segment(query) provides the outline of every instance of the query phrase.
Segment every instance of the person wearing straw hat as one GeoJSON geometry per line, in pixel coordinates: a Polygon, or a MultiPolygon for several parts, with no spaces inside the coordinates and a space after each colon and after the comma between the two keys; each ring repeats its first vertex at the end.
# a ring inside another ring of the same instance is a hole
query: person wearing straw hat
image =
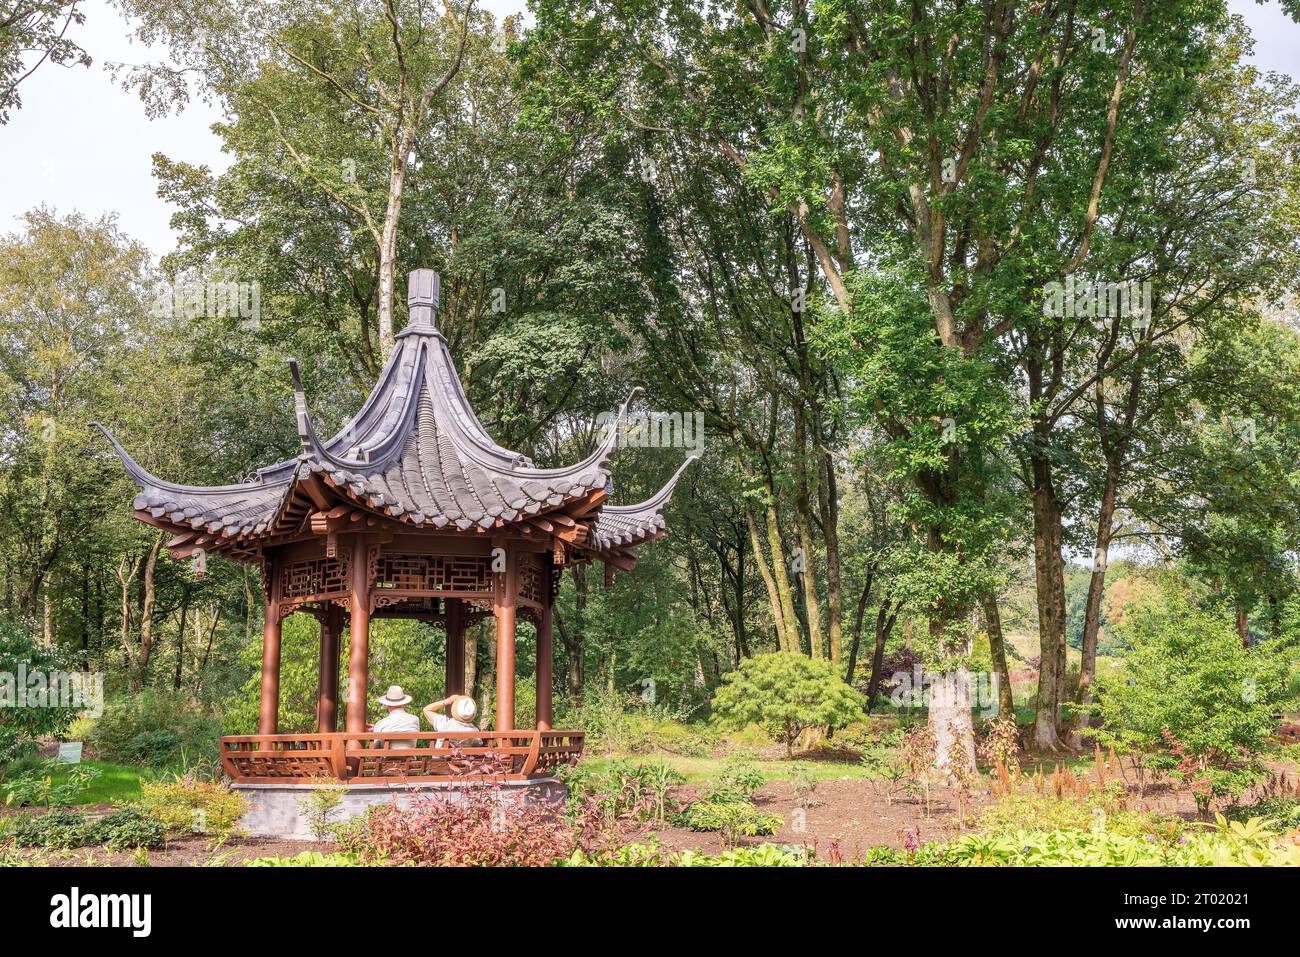
{"type": "MultiPolygon", "coordinates": [[[[379,703],[388,710],[388,714],[373,725],[372,731],[384,731],[400,733],[416,732],[420,730],[419,717],[405,710],[405,706],[413,701],[412,697],[404,692],[400,685],[391,685],[386,694],[379,698],[379,703]]],[[[393,749],[414,749],[418,743],[414,740],[390,740],[381,745],[393,749]]]]}
{"type": "MultiPolygon", "coordinates": [[[[478,710],[472,697],[461,694],[454,694],[428,705],[423,709],[423,715],[433,729],[439,732],[474,731],[480,730],[472,723],[478,710]],[[437,712],[444,707],[448,707],[450,714],[446,716],[437,712]]],[[[482,747],[482,741],[478,739],[456,739],[451,742],[452,747],[482,747]]],[[[446,747],[448,742],[440,738],[434,745],[439,748],[446,747]]]]}

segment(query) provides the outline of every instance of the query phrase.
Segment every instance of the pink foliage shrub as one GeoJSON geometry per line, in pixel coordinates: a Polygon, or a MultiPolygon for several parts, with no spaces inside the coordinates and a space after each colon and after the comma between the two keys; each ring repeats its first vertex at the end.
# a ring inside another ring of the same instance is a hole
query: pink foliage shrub
{"type": "Polygon", "coordinates": [[[487,788],[466,794],[460,802],[433,797],[417,797],[408,810],[390,804],[372,808],[347,842],[367,863],[414,864],[425,866],[548,866],[568,857],[579,844],[561,808],[498,801],[487,788]]]}

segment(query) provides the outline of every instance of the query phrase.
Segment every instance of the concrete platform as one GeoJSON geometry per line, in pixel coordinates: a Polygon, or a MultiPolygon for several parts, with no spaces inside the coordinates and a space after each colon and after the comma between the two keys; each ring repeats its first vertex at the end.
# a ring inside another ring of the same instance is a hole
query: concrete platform
{"type": "MultiPolygon", "coordinates": [[[[425,782],[402,784],[341,783],[342,802],[330,818],[330,823],[337,824],[363,814],[372,804],[395,803],[400,807],[409,807],[416,796],[431,796],[450,801],[463,800],[468,792],[485,793],[503,803],[546,804],[562,809],[567,798],[567,787],[557,778],[548,777],[522,781],[510,781],[492,784],[453,782],[425,782]]],[[[268,784],[236,783],[231,787],[244,798],[247,808],[240,827],[251,836],[268,836],[300,840],[314,840],[299,799],[319,787],[313,784],[268,784]]]]}

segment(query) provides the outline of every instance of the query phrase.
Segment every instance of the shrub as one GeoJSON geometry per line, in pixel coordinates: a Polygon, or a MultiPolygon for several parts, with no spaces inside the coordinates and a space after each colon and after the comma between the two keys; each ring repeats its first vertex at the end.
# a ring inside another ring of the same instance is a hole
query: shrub
{"type": "Polygon", "coordinates": [[[1168,839],[1181,833],[1185,827],[1178,819],[1160,819],[1151,815],[1128,810],[1124,803],[1122,794],[1115,790],[1093,791],[1081,796],[1071,795],[1040,794],[1029,790],[1019,790],[1004,796],[980,813],[977,826],[981,832],[992,835],[1004,835],[1029,830],[1045,832],[1067,830],[1117,834],[1134,837],[1152,834],[1168,839]]]}
{"type": "Polygon", "coordinates": [[[1300,845],[1283,840],[1259,818],[1245,823],[1229,822],[1220,816],[1213,830],[1184,835],[1169,843],[1147,836],[1071,830],[1008,833],[1001,836],[969,835],[949,846],[934,849],[935,862],[951,865],[1004,866],[1221,866],[1300,865],[1300,845]]]}
{"type": "Polygon", "coordinates": [[[676,866],[687,867],[790,867],[807,866],[815,861],[800,849],[790,849],[767,843],[754,847],[732,848],[719,855],[712,855],[692,850],[677,852],[669,851],[656,844],[632,843],[597,854],[586,854],[578,850],[568,859],[561,863],[565,866],[650,867],[676,866]]]}
{"type": "Polygon", "coordinates": [[[164,825],[141,806],[126,806],[103,817],[93,826],[91,843],[101,843],[111,850],[122,850],[159,847],[164,843],[165,831],[164,825]]]}
{"type": "Polygon", "coordinates": [[[164,840],[164,828],[142,808],[129,806],[106,815],[98,820],[93,820],[78,812],[67,810],[55,810],[47,813],[23,815],[11,827],[10,836],[16,846],[29,848],[69,849],[102,843],[111,850],[120,850],[161,846],[164,840]]]}
{"type": "Polygon", "coordinates": [[[22,815],[10,826],[9,835],[14,844],[19,847],[40,847],[52,849],[63,849],[79,847],[93,843],[93,823],[80,813],[68,810],[55,810],[47,813],[22,815]]]}
{"type": "Polygon", "coordinates": [[[370,807],[360,826],[350,830],[341,841],[344,850],[356,852],[363,863],[413,864],[423,866],[547,866],[570,856],[575,847],[574,833],[556,808],[500,802],[486,791],[465,793],[459,802],[431,797],[417,797],[409,809],[400,809],[395,804],[370,807]]]}
{"type": "Polygon", "coordinates": [[[1132,645],[1121,673],[1100,679],[1099,707],[1105,726],[1094,734],[1101,740],[1128,749],[1158,752],[1150,765],[1176,771],[1192,788],[1202,817],[1207,816],[1213,797],[1243,793],[1262,772],[1261,753],[1269,744],[1274,730],[1274,708],[1283,690],[1284,659],[1270,643],[1246,649],[1229,621],[1194,606],[1184,593],[1168,586],[1151,600],[1135,604],[1125,616],[1124,629],[1132,645]]]}
{"type": "Polygon", "coordinates": [[[738,762],[726,765],[721,774],[707,781],[702,799],[707,801],[722,802],[732,802],[749,801],[761,788],[767,780],[761,771],[749,764],[738,762]]]}
{"type": "Polygon", "coordinates": [[[146,690],[138,694],[119,698],[109,703],[94,727],[88,742],[97,755],[110,762],[157,768],[187,766],[199,761],[216,761],[221,724],[191,700],[146,690]]]}
{"type": "Polygon", "coordinates": [[[684,782],[683,776],[661,759],[634,764],[624,760],[613,760],[603,770],[595,771],[581,764],[563,773],[569,789],[570,806],[573,810],[589,801],[595,803],[609,824],[621,819],[629,819],[638,823],[654,822],[662,824],[668,815],[669,789],[684,782]]]}
{"type": "Polygon", "coordinates": [[[794,743],[801,733],[811,727],[841,727],[862,718],[864,701],[862,695],[843,682],[832,662],[812,659],[796,653],[779,652],[747,658],[735,671],[726,674],[713,700],[713,712],[723,726],[740,728],[752,723],[758,723],[774,738],[786,744],[787,756],[792,756],[794,743]]]}
{"type": "Polygon", "coordinates": [[[39,640],[30,624],[0,616],[0,675],[11,676],[0,687],[0,767],[34,750],[33,740],[41,735],[59,734],[76,715],[75,709],[68,707],[16,707],[16,701],[3,700],[15,693],[18,676],[24,674],[28,676],[73,670],[71,660],[60,650],[39,640]]]}
{"type": "Polygon", "coordinates": [[[724,769],[723,773],[707,783],[700,799],[690,804],[676,816],[676,823],[694,831],[719,832],[727,846],[734,845],[738,837],[750,837],[775,833],[784,823],[780,816],[763,814],[755,808],[750,799],[762,786],[765,780],[761,772],[749,765],[735,764],[724,769]]]}
{"type": "Polygon", "coordinates": [[[298,798],[297,803],[307,821],[308,828],[317,841],[325,842],[334,834],[335,824],[329,820],[341,805],[346,786],[326,776],[312,782],[313,788],[298,798]]]}
{"type": "Polygon", "coordinates": [[[72,720],[62,734],[63,741],[84,741],[90,738],[97,723],[97,719],[83,715],[72,720]]]}
{"type": "Polygon", "coordinates": [[[693,831],[702,832],[719,832],[728,846],[733,845],[737,838],[774,834],[783,825],[783,819],[777,815],[763,814],[749,801],[716,801],[703,800],[692,803],[677,817],[681,825],[693,831]]]}
{"type": "Polygon", "coordinates": [[[65,807],[72,804],[99,774],[96,769],[82,765],[63,765],[52,759],[46,759],[31,767],[9,776],[0,786],[0,792],[4,793],[5,804],[9,806],[22,806],[65,807]]]}
{"type": "Polygon", "coordinates": [[[221,843],[237,833],[237,826],[245,811],[245,802],[241,795],[224,784],[199,781],[186,777],[170,781],[142,782],[140,805],[171,834],[198,833],[211,835],[215,843],[221,843]]]}
{"type": "Polygon", "coordinates": [[[712,740],[707,733],[694,729],[685,723],[688,711],[675,710],[663,704],[645,702],[637,695],[619,694],[594,686],[585,690],[578,707],[565,707],[556,725],[585,729],[586,735],[586,751],[593,754],[645,754],[657,749],[680,753],[705,753],[712,748],[712,740]]]}
{"type": "Polygon", "coordinates": [[[1231,806],[1224,810],[1224,817],[1230,821],[1246,822],[1253,818],[1261,818],[1282,829],[1288,830],[1300,828],[1300,800],[1288,799],[1267,799],[1251,805],[1231,806]]]}
{"type": "Polygon", "coordinates": [[[276,856],[255,858],[246,862],[246,866],[253,867],[356,867],[362,865],[357,855],[339,852],[326,854],[318,851],[304,851],[289,857],[276,856]]]}

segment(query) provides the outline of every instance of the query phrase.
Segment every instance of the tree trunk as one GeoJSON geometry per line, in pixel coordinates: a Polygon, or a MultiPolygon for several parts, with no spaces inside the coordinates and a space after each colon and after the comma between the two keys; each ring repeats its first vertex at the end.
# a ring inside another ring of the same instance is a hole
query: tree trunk
{"type": "Polygon", "coordinates": [[[137,671],[135,650],[131,636],[131,619],[130,596],[131,586],[138,572],[142,558],[137,556],[132,562],[127,555],[118,560],[117,577],[120,584],[120,640],[123,647],[127,672],[133,682],[137,671]]]}
{"type": "Polygon", "coordinates": [[[1251,643],[1248,614],[1239,599],[1234,605],[1236,626],[1243,647],[1247,648],[1251,647],[1251,643]]]}
{"type": "Polygon", "coordinates": [[[173,690],[179,692],[181,688],[183,668],[183,662],[185,643],[185,630],[187,621],[188,605],[192,586],[187,582],[184,588],[179,609],[179,624],[177,633],[176,654],[176,661],[173,678],[173,690]]]}
{"type": "Polygon", "coordinates": [[[768,594],[771,615],[774,629],[780,651],[787,651],[787,629],[785,624],[783,607],[773,573],[763,553],[756,524],[747,505],[745,507],[746,519],[751,541],[751,550],[768,594]]]}
{"type": "Polygon", "coordinates": [[[737,562],[734,580],[736,635],[738,655],[737,665],[745,658],[749,657],[748,640],[746,632],[745,607],[745,534],[739,533],[736,539],[737,562]]]}
{"type": "Polygon", "coordinates": [[[796,472],[795,519],[799,545],[795,552],[796,566],[794,570],[802,589],[809,642],[809,654],[812,659],[822,659],[824,653],[815,565],[816,551],[811,530],[811,511],[808,468],[807,432],[803,401],[798,396],[793,404],[796,457],[795,462],[796,472]]]}
{"type": "Polygon", "coordinates": [[[876,620],[871,673],[867,689],[868,701],[868,711],[872,708],[883,679],[884,654],[887,641],[902,603],[895,604],[890,611],[890,600],[887,595],[879,607],[876,620]]]}
{"type": "Polygon", "coordinates": [[[1034,481],[1033,497],[1036,594],[1039,614],[1040,664],[1037,707],[1034,730],[1034,745],[1045,750],[1057,750],[1063,745],[1058,732],[1062,689],[1066,662],[1064,622],[1064,586],[1059,543],[1061,516],[1051,477],[1050,464],[1040,456],[1033,460],[1034,481]]]}
{"type": "Polygon", "coordinates": [[[809,639],[809,654],[812,659],[822,659],[825,654],[820,617],[820,610],[815,571],[815,548],[812,534],[808,500],[804,497],[796,504],[798,534],[800,542],[801,567],[797,572],[802,588],[809,639]]]}
{"type": "Polygon", "coordinates": [[[930,689],[930,724],[935,740],[935,767],[941,771],[951,770],[954,766],[962,765],[973,771],[975,767],[975,754],[969,690],[970,679],[968,670],[963,666],[953,671],[934,676],[930,689]]]}
{"type": "Polygon", "coordinates": [[[136,664],[138,673],[132,684],[134,690],[139,690],[146,682],[153,649],[153,638],[154,610],[156,594],[155,577],[158,555],[164,539],[159,535],[155,540],[148,554],[142,579],[143,593],[141,609],[140,640],[136,664]]]}
{"type": "Polygon", "coordinates": [[[795,610],[793,594],[788,575],[785,555],[781,540],[773,488],[768,484],[768,500],[765,512],[769,545],[772,561],[772,569],[781,606],[786,636],[785,650],[799,652],[801,643],[798,625],[799,620],[795,610]]]}
{"type": "Polygon", "coordinates": [[[831,661],[838,666],[842,657],[842,587],[838,535],[838,518],[839,512],[837,483],[834,470],[834,464],[829,454],[822,453],[822,481],[819,487],[819,502],[826,553],[826,566],[828,613],[827,629],[831,661]]]}
{"type": "Polygon", "coordinates": [[[1105,590],[1105,580],[1116,499],[1119,472],[1116,462],[1107,466],[1099,512],[1093,563],[1085,605],[1085,616],[1081,647],[1080,690],[1080,710],[1074,722],[1073,745],[1081,743],[1080,732],[1088,726],[1095,680],[1097,648],[1099,639],[1101,606],[1105,590]]]}
{"type": "MultiPolygon", "coordinates": [[[[856,605],[853,630],[853,635],[848,663],[844,679],[846,683],[851,684],[855,673],[858,654],[860,646],[865,609],[872,587],[874,573],[869,571],[863,588],[856,605]]],[[[868,711],[872,703],[868,701],[868,711]]]]}
{"type": "Polygon", "coordinates": [[[999,716],[1015,719],[1015,711],[1004,637],[997,600],[994,595],[986,595],[983,600],[985,619],[989,638],[992,663],[998,686],[999,716]]]}

